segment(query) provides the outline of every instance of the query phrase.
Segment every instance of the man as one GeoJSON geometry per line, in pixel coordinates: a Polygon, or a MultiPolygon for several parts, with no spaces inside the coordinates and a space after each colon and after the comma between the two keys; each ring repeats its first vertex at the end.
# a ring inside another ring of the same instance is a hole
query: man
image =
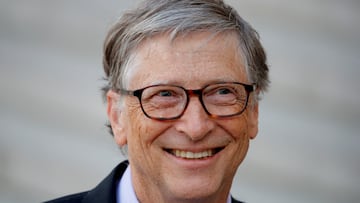
{"type": "Polygon", "coordinates": [[[268,69],[266,63],[266,57],[255,30],[238,15],[235,10],[220,0],[146,0],[135,9],[124,14],[112,28],[105,41],[104,52],[104,68],[109,84],[103,89],[107,100],[107,111],[111,131],[117,144],[121,147],[127,146],[128,161],[122,163],[101,183],[93,190],[57,199],[52,202],[111,202],[130,203],[134,202],[149,203],[220,203],[239,202],[231,197],[230,190],[235,173],[247,153],[250,139],[255,138],[258,130],[258,97],[268,86],[268,69]]]}

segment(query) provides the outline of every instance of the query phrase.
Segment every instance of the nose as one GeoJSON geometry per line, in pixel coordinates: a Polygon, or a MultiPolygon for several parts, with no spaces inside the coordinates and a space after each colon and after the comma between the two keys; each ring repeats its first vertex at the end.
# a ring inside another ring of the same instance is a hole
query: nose
{"type": "Polygon", "coordinates": [[[214,121],[213,120],[205,111],[198,97],[191,97],[188,105],[184,113],[179,120],[178,119],[175,125],[176,130],[188,136],[191,140],[195,141],[200,140],[210,133],[214,129],[215,125],[214,121]]]}

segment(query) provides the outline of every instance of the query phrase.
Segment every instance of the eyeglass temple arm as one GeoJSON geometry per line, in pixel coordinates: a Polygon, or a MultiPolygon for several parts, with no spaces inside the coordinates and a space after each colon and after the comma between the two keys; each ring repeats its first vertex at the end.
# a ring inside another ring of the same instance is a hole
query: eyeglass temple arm
{"type": "Polygon", "coordinates": [[[115,92],[126,95],[134,95],[134,91],[127,90],[123,89],[115,89],[115,92]]]}

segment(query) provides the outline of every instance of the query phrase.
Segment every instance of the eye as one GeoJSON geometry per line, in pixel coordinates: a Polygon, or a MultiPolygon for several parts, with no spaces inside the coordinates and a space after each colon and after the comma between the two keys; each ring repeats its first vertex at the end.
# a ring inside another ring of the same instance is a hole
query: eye
{"type": "Polygon", "coordinates": [[[158,92],[157,95],[157,96],[166,97],[170,97],[174,95],[174,92],[173,92],[169,90],[162,90],[158,92]]]}
{"type": "Polygon", "coordinates": [[[225,97],[233,95],[236,95],[236,89],[232,88],[234,87],[226,86],[218,86],[213,88],[212,88],[205,92],[206,95],[209,96],[216,96],[225,97]]]}
{"type": "Polygon", "coordinates": [[[186,95],[182,89],[178,87],[174,86],[168,86],[158,85],[160,86],[155,86],[147,88],[143,93],[142,98],[142,102],[151,104],[155,106],[171,106],[181,102],[185,99],[186,101],[186,95]]]}
{"type": "Polygon", "coordinates": [[[204,99],[208,104],[219,105],[232,105],[237,102],[236,101],[238,97],[239,93],[237,89],[234,85],[224,84],[218,84],[214,85],[208,86],[208,88],[204,90],[204,99]]]}
{"type": "Polygon", "coordinates": [[[221,88],[217,89],[217,94],[223,95],[227,94],[231,94],[233,92],[228,88],[221,88]]]}

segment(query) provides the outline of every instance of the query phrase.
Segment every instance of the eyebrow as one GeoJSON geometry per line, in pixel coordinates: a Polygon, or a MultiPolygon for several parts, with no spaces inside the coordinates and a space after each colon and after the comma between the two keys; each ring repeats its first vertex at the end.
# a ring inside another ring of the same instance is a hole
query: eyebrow
{"type": "MultiPolygon", "coordinates": [[[[190,84],[193,82],[188,80],[187,81],[171,80],[157,80],[156,82],[149,84],[145,85],[147,86],[158,85],[172,85],[184,87],[184,88],[189,85],[186,84],[190,84]]],[[[201,88],[207,85],[212,84],[227,82],[237,82],[246,84],[249,82],[247,81],[240,81],[236,79],[233,77],[218,77],[220,78],[213,79],[205,82],[199,87],[197,88],[201,88]]],[[[193,88],[191,88],[191,89],[195,89],[193,88]]],[[[196,89],[196,86],[195,88],[196,89]]]]}

